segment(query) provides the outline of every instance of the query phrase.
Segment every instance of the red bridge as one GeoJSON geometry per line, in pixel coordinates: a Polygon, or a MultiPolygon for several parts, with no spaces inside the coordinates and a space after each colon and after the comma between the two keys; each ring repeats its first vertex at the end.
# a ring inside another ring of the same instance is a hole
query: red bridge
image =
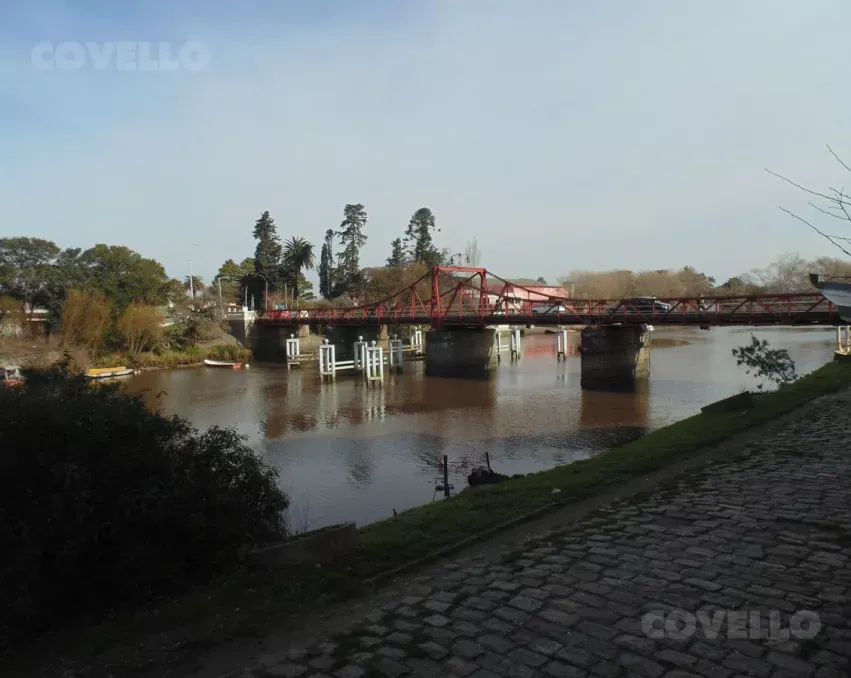
{"type": "Polygon", "coordinates": [[[364,326],[393,324],[428,325],[436,329],[447,327],[482,327],[501,324],[546,326],[569,325],[641,324],[711,326],[734,325],[840,325],[841,321],[836,307],[819,293],[769,294],[656,299],[666,305],[635,300],[591,300],[545,295],[535,290],[511,283],[481,268],[436,266],[408,287],[387,298],[368,304],[343,308],[316,308],[297,311],[270,310],[260,313],[257,322],[272,325],[364,326]]]}

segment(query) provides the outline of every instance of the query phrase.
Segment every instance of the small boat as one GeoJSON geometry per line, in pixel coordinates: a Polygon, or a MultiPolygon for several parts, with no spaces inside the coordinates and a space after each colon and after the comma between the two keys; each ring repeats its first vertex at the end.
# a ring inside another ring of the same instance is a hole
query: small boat
{"type": "Polygon", "coordinates": [[[21,370],[20,366],[9,365],[0,367],[0,383],[4,387],[10,388],[22,385],[24,380],[21,374],[21,370]]]}
{"type": "Polygon", "coordinates": [[[248,364],[234,361],[220,361],[205,359],[203,363],[207,366],[213,367],[228,368],[236,370],[246,369],[250,368],[248,364]]]}
{"type": "Polygon", "coordinates": [[[86,371],[85,376],[91,379],[99,379],[119,377],[130,375],[134,373],[134,370],[121,365],[120,367],[100,368],[93,368],[86,371]]]}
{"type": "Polygon", "coordinates": [[[846,322],[851,322],[851,285],[847,282],[825,281],[821,281],[819,274],[809,274],[810,281],[822,294],[825,298],[837,307],[841,319],[846,322]]]}

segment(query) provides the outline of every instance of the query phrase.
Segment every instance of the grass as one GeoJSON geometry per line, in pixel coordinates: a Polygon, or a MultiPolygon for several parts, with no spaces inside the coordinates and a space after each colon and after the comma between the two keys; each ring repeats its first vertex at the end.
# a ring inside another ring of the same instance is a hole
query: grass
{"type": "MultiPolygon", "coordinates": [[[[132,666],[153,660],[166,666],[229,638],[262,633],[286,625],[288,615],[297,616],[304,605],[313,606],[321,596],[345,596],[359,593],[365,580],[434,553],[532,511],[569,504],[689,457],[748,428],[771,421],[817,397],[851,385],[851,365],[830,363],[783,389],[756,395],[753,406],[745,413],[699,414],[586,460],[457,495],[450,499],[405,511],[396,517],[361,527],[361,545],[353,561],[335,568],[302,568],[273,571],[242,569],[178,598],[161,601],[131,615],[120,613],[111,621],[53,640],[72,649],[73,655],[91,657],[108,648],[113,650],[112,660],[121,666],[121,675],[132,675],[132,666]],[[179,633],[166,648],[149,644],[154,637],[161,646],[176,629],[179,633]]],[[[63,653],[52,646],[50,655],[63,653]]]]}

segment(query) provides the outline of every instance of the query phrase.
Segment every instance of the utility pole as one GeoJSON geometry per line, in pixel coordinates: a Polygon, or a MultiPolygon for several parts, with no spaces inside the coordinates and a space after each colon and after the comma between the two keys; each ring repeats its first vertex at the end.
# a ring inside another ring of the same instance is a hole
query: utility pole
{"type": "Polygon", "coordinates": [[[221,280],[219,277],[218,284],[219,295],[220,307],[220,311],[223,318],[225,317],[225,312],[224,310],[222,294],[221,280]]]}

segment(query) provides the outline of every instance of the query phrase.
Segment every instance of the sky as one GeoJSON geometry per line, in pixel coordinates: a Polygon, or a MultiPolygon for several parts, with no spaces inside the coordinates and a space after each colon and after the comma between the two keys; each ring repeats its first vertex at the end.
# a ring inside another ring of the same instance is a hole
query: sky
{"type": "Polygon", "coordinates": [[[276,219],[281,237],[304,236],[319,248],[327,228],[339,228],[345,203],[364,203],[369,217],[360,265],[382,265],[415,209],[428,205],[437,217],[436,245],[460,253],[474,236],[482,253],[481,265],[499,276],[555,279],[578,269],[661,269],[691,265],[721,280],[767,264],[781,253],[796,251],[807,257],[840,254],[813,232],[778,209],[782,205],[841,235],[844,223],[813,213],[806,195],[765,172],[767,167],[816,190],[851,182],[825,145],[851,162],[851,90],[847,85],[850,3],[845,0],[717,0],[601,0],[592,3],[575,0],[257,0],[152,0],[142,3],[9,0],[0,7],[0,234],[52,239],[62,246],[125,245],[162,262],[175,278],[192,270],[209,281],[225,259],[253,255],[252,224],[265,209],[276,219]],[[110,52],[119,42],[150,43],[158,65],[176,64],[174,71],[142,66],[142,59],[110,52]],[[73,71],[55,47],[70,41],[86,51],[73,71]]]}

